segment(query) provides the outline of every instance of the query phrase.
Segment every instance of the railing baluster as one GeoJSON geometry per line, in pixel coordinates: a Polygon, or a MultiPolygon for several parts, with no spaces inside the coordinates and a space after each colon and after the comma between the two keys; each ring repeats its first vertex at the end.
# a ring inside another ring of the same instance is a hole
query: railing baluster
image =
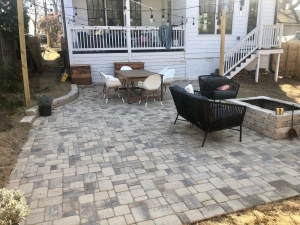
{"type": "MultiPolygon", "coordinates": [[[[90,51],[105,49],[107,50],[110,49],[125,49],[127,46],[126,37],[124,30],[117,27],[87,27],[83,28],[79,26],[71,27],[71,31],[73,50],[77,51],[81,50],[90,51]]],[[[139,48],[142,49],[163,49],[165,46],[161,44],[161,40],[159,38],[159,27],[137,27],[135,28],[128,28],[131,33],[132,40],[130,40],[132,44],[132,48],[135,49],[139,48]]],[[[172,34],[173,38],[170,46],[174,49],[180,49],[184,48],[184,34],[185,30],[181,28],[173,28],[172,34]]]]}

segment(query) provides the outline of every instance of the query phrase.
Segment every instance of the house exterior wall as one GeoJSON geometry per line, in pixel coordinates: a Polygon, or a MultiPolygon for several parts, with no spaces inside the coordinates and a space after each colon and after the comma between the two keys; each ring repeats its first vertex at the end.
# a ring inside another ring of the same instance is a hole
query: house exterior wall
{"type": "Polygon", "coordinates": [[[300,24],[284,24],[283,35],[284,36],[295,36],[296,32],[296,31],[300,31],[300,24]]]}
{"type": "MultiPolygon", "coordinates": [[[[184,51],[180,51],[176,52],[135,52],[131,54],[132,59],[131,61],[145,62],[145,70],[154,71],[158,72],[166,66],[170,68],[176,69],[174,79],[185,79],[185,68],[186,68],[184,56],[184,51]]],[[[128,53],[103,53],[101,54],[72,54],[73,64],[87,64],[91,65],[92,82],[97,83],[102,82],[102,80],[98,70],[107,74],[114,74],[114,62],[128,62],[128,53]]]]}
{"type": "MultiPolygon", "coordinates": [[[[183,21],[185,25],[185,52],[164,52],[132,53],[132,61],[144,61],[146,69],[157,71],[168,64],[175,68],[179,62],[176,72],[175,78],[180,79],[197,79],[199,75],[207,75],[219,68],[220,46],[220,35],[198,34],[199,11],[199,7],[194,7],[199,5],[199,0],[172,0],[172,9],[184,9],[182,10],[172,10],[172,23],[176,25],[180,25],[182,16],[188,18],[188,21],[183,21]],[[194,16],[194,25],[192,24],[194,16]]],[[[100,69],[107,73],[111,74],[113,70],[113,62],[120,61],[128,61],[128,53],[108,53],[106,54],[83,54],[73,55],[73,63],[85,63],[92,64],[92,73],[94,82],[99,82],[100,77],[95,70],[100,69]]],[[[245,3],[241,14],[240,11],[240,2],[235,0],[232,28],[232,34],[226,34],[225,41],[225,52],[228,51],[243,39],[247,34],[247,29],[249,6],[249,0],[245,0],[245,3]]],[[[274,20],[276,4],[276,0],[260,0],[259,9],[258,25],[274,24],[274,20]]],[[[161,25],[161,12],[153,11],[155,22],[150,24],[150,11],[142,13],[142,26],[155,25],[161,25]]],[[[162,5],[167,1],[163,0],[142,0],[142,4],[150,6],[156,9],[161,9],[162,5]]],[[[269,56],[261,56],[260,67],[269,69],[269,56]]],[[[86,1],[82,0],[73,0],[73,7],[86,8],[86,1]]],[[[86,11],[77,9],[78,18],[86,18],[83,24],[87,24],[87,18],[86,11]]],[[[247,69],[254,69],[256,64],[255,61],[249,64],[247,69]]],[[[141,10],[147,10],[143,6],[141,10]]]]}
{"type": "MultiPolygon", "coordinates": [[[[186,63],[187,67],[186,72],[186,77],[189,79],[196,79],[200,75],[206,75],[219,68],[220,46],[220,35],[198,34],[198,28],[199,8],[191,8],[187,10],[187,17],[195,17],[195,26],[190,23],[186,23],[186,63]],[[194,74],[196,70],[198,74],[194,74]]],[[[229,51],[233,47],[240,41],[236,39],[242,40],[247,34],[247,29],[249,6],[249,0],[246,0],[241,14],[240,11],[240,1],[235,1],[232,29],[232,34],[226,34],[225,41],[226,41],[225,48],[225,52],[229,51]]],[[[268,24],[274,24],[275,8],[276,4],[276,0],[260,0],[260,13],[258,21],[261,25],[268,24]]],[[[261,56],[260,67],[269,69],[269,56],[261,56]]],[[[188,0],[186,8],[192,7],[199,4],[199,0],[188,0]]],[[[252,70],[255,68],[256,63],[254,61],[248,68],[252,70]]]]}

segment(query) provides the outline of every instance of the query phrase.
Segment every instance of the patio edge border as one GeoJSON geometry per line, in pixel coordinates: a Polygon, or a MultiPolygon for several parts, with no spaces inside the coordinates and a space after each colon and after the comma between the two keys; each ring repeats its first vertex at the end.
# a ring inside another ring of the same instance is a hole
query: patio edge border
{"type": "MultiPolygon", "coordinates": [[[[62,105],[66,104],[75,100],[78,96],[79,95],[78,88],[77,84],[71,84],[71,91],[66,95],[54,99],[52,104],[52,108],[56,108],[62,105]]],[[[38,106],[33,106],[35,107],[30,108],[25,111],[25,114],[26,116],[22,118],[21,123],[29,123],[30,125],[39,117],[39,113],[38,106]]]]}

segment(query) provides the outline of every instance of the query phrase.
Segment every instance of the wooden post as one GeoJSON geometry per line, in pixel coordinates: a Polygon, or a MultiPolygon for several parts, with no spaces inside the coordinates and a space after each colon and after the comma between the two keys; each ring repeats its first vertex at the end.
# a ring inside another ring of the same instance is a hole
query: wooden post
{"type": "Polygon", "coordinates": [[[274,79],[277,83],[278,79],[279,68],[280,60],[280,55],[282,54],[278,54],[277,56],[276,63],[276,67],[275,72],[274,79]]]}
{"type": "Polygon", "coordinates": [[[258,54],[256,67],[255,80],[257,83],[258,81],[259,75],[260,61],[260,54],[258,54]]]}
{"type": "Polygon", "coordinates": [[[27,61],[26,52],[25,36],[24,29],[24,24],[23,5],[23,1],[21,0],[17,0],[18,16],[19,36],[20,45],[20,49],[22,65],[23,80],[25,96],[25,101],[26,107],[29,107],[31,103],[30,100],[30,93],[28,75],[27,61]]]}
{"type": "Polygon", "coordinates": [[[224,71],[225,55],[225,39],[226,23],[226,10],[222,10],[221,23],[221,35],[220,52],[220,63],[219,74],[222,76],[224,76],[224,71]]]}

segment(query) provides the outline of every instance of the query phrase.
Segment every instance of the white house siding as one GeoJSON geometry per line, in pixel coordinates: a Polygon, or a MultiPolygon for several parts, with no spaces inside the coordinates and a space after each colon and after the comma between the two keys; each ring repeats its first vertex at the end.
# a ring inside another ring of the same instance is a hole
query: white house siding
{"type": "MultiPolygon", "coordinates": [[[[186,2],[188,1],[178,0],[173,0],[172,5],[172,23],[175,25],[180,25],[182,20],[182,16],[183,18],[187,17],[186,14],[186,2]]],[[[187,23],[191,23],[192,21],[189,17],[187,23]]],[[[184,25],[186,22],[184,19],[183,21],[184,25]]]]}
{"type": "Polygon", "coordinates": [[[174,79],[185,79],[186,69],[186,65],[183,51],[174,51],[172,52],[142,52],[140,53],[136,52],[132,53],[132,61],[141,61],[145,63],[145,70],[154,71],[158,72],[164,68],[166,66],[170,67],[168,68],[177,70],[175,72],[174,79]]]}
{"type": "Polygon", "coordinates": [[[300,24],[284,24],[283,35],[284,36],[295,36],[297,30],[298,31],[300,32],[300,24]]]}
{"type": "MultiPolygon", "coordinates": [[[[275,13],[276,7],[276,1],[274,0],[261,0],[260,5],[260,10],[259,25],[267,25],[274,24],[275,13]]],[[[269,67],[270,55],[262,55],[260,61],[260,68],[264,68],[268,70],[269,70],[269,67]]],[[[249,65],[245,68],[249,70],[253,70],[256,68],[256,64],[255,60],[249,64],[249,65]]]]}
{"type": "MultiPolygon", "coordinates": [[[[176,70],[175,75],[175,79],[185,79],[185,66],[184,52],[182,51],[174,52],[136,52],[132,53],[132,61],[145,62],[145,69],[155,72],[158,72],[166,66],[167,66],[176,70]]],[[[108,53],[98,54],[72,54],[73,64],[87,64],[91,65],[92,82],[97,83],[102,82],[101,76],[99,75],[98,70],[107,74],[114,74],[114,62],[128,62],[128,53],[108,53]]]]}
{"type": "MultiPolygon", "coordinates": [[[[75,21],[74,25],[82,24],[84,25],[88,25],[88,19],[87,10],[87,5],[86,0],[73,0],[73,12],[75,13],[77,11],[77,18],[75,16],[75,21]],[[77,10],[76,10],[75,11],[75,7],[77,7],[77,10]]],[[[69,15],[67,16],[71,17],[73,16],[69,15]]]]}
{"type": "MultiPolygon", "coordinates": [[[[193,8],[188,8],[199,5],[199,0],[189,0],[186,7],[187,8],[187,17],[195,17],[195,25],[192,25],[192,18],[186,25],[186,66],[187,64],[186,75],[187,79],[196,79],[200,75],[205,75],[209,74],[219,68],[220,44],[220,35],[198,34],[199,11],[199,7],[193,8]]],[[[232,34],[228,34],[225,38],[226,42],[225,48],[225,52],[229,51],[229,50],[239,42],[238,38],[241,40],[246,36],[247,32],[247,28],[246,26],[248,17],[249,1],[245,0],[245,5],[243,9],[242,14],[240,14],[240,3],[235,0],[235,8],[233,20],[232,34]]]]}
{"type": "MultiPolygon", "coordinates": [[[[191,8],[187,10],[187,17],[195,17],[195,24],[193,27],[192,23],[187,23],[186,32],[187,32],[186,37],[186,79],[196,79],[200,75],[207,75],[219,68],[220,40],[220,35],[204,35],[198,34],[199,8],[191,8]]],[[[232,34],[225,37],[226,44],[225,45],[225,52],[229,51],[233,47],[241,40],[247,35],[247,29],[249,5],[249,0],[246,0],[242,12],[240,13],[240,1],[235,1],[234,15],[233,16],[232,34]]],[[[259,19],[260,24],[274,24],[275,6],[277,1],[273,0],[261,0],[261,15],[259,19]]],[[[269,62],[269,56],[262,56],[260,66],[262,68],[268,68],[269,62]]],[[[187,8],[199,5],[199,0],[188,0],[187,3],[187,8]]],[[[252,63],[249,69],[255,68],[256,63],[252,63]]]]}

